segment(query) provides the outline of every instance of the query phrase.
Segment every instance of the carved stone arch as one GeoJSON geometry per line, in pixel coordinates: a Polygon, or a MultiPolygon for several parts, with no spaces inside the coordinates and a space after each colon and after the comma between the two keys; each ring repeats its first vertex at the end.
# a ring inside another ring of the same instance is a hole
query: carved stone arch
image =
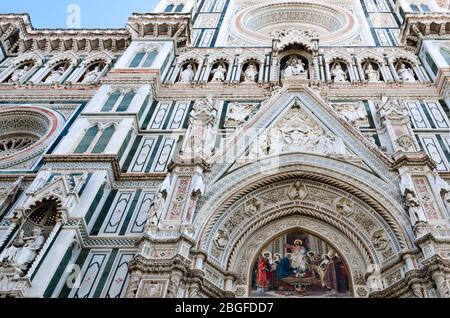
{"type": "Polygon", "coordinates": [[[350,55],[345,54],[342,52],[334,52],[330,54],[325,56],[325,63],[329,64],[334,61],[337,60],[343,61],[349,65],[351,65],[353,61],[352,60],[352,56],[350,55]]]}
{"type": "Polygon", "coordinates": [[[302,178],[326,183],[339,188],[357,197],[368,205],[378,213],[380,218],[384,219],[387,225],[393,231],[398,242],[398,249],[413,248],[413,235],[411,231],[407,214],[404,210],[401,200],[395,190],[388,194],[386,190],[391,186],[363,170],[355,167],[351,168],[345,164],[339,167],[341,164],[329,159],[322,160],[319,156],[297,155],[281,155],[274,166],[269,165],[270,159],[266,159],[256,163],[245,166],[231,173],[214,184],[209,186],[201,204],[197,210],[195,222],[197,227],[202,230],[198,234],[201,244],[210,238],[214,226],[229,208],[233,206],[238,200],[259,188],[277,181],[289,179],[302,178]]]}
{"type": "Polygon", "coordinates": [[[151,45],[145,44],[139,44],[137,48],[136,49],[136,53],[149,53],[155,51],[159,52],[160,48],[160,45],[154,44],[152,43],[151,45]]]}
{"type": "Polygon", "coordinates": [[[20,80],[18,80],[19,84],[24,82],[28,80],[44,63],[45,57],[40,53],[28,53],[17,57],[12,60],[9,66],[0,76],[0,82],[6,82],[10,81],[15,71],[17,71],[22,68],[25,73],[21,74],[20,80]]]}
{"type": "Polygon", "coordinates": [[[48,67],[52,67],[61,62],[68,61],[70,62],[71,66],[75,66],[78,64],[79,60],[79,58],[75,53],[71,52],[66,52],[68,53],[64,53],[56,55],[50,59],[47,63],[48,67]]]}
{"type": "Polygon", "coordinates": [[[45,59],[43,55],[42,54],[33,52],[34,53],[28,53],[15,58],[11,61],[11,65],[15,68],[16,68],[20,65],[27,62],[35,62],[34,66],[39,67],[43,64],[45,59]]]}
{"type": "Polygon", "coordinates": [[[254,53],[246,53],[244,54],[238,58],[238,63],[243,64],[253,61],[258,63],[262,66],[265,62],[265,56],[254,53]]]}
{"type": "Polygon", "coordinates": [[[413,65],[415,65],[419,64],[419,61],[416,55],[409,52],[397,52],[397,51],[387,56],[388,63],[393,63],[393,64],[398,60],[403,60],[407,61],[413,65]]]}
{"type": "Polygon", "coordinates": [[[104,62],[108,68],[114,61],[114,57],[111,53],[107,51],[103,51],[103,52],[96,53],[88,56],[84,59],[82,63],[85,67],[89,67],[92,64],[98,62],[104,62]]]}
{"type": "Polygon", "coordinates": [[[59,220],[66,219],[66,210],[63,203],[64,202],[63,198],[56,194],[52,193],[53,194],[47,194],[38,198],[31,203],[24,207],[24,219],[22,223],[22,229],[28,231],[35,227],[39,227],[46,236],[50,233],[59,220]]]}
{"type": "Polygon", "coordinates": [[[226,208],[216,210],[204,225],[199,247],[207,251],[212,258],[216,258],[218,265],[225,266],[227,257],[231,257],[231,247],[239,241],[242,234],[260,224],[283,217],[294,214],[300,217],[310,217],[322,221],[339,230],[352,240],[359,249],[368,263],[384,265],[392,261],[393,255],[398,254],[406,247],[402,242],[403,238],[398,236],[398,232],[394,230],[385,213],[380,214],[365,201],[352,194],[343,187],[337,187],[331,184],[305,178],[288,178],[281,181],[271,178],[269,183],[260,182],[257,188],[250,186],[234,199],[225,204],[226,208]],[[222,246],[223,253],[217,257],[218,249],[214,249],[216,234],[225,231],[229,242],[227,246],[222,246]],[[384,246],[376,246],[371,242],[376,231],[384,230],[383,240],[384,246]],[[298,184],[298,189],[294,186],[298,184]]]}
{"type": "Polygon", "coordinates": [[[200,55],[194,52],[190,52],[179,56],[177,59],[177,64],[182,65],[183,65],[189,62],[194,62],[198,64],[198,66],[201,66],[203,64],[204,60],[204,58],[200,55]]]}
{"type": "Polygon", "coordinates": [[[374,61],[380,65],[382,65],[384,62],[384,58],[381,54],[377,54],[374,52],[366,51],[356,55],[356,58],[357,62],[362,63],[363,63],[368,60],[370,60],[374,61]]]}
{"type": "Polygon", "coordinates": [[[223,61],[229,64],[232,64],[234,60],[234,57],[227,53],[218,52],[208,57],[208,63],[212,65],[218,62],[223,61]]]}

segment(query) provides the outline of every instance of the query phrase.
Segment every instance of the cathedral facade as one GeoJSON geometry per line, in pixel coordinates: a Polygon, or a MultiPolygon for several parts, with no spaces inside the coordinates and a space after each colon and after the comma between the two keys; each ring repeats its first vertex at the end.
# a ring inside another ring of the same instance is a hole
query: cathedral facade
{"type": "Polygon", "coordinates": [[[28,15],[0,14],[0,297],[78,298],[281,297],[332,297],[381,298],[393,297],[450,298],[450,6],[447,0],[161,0],[152,13],[133,13],[124,29],[95,29],[63,30],[34,28],[28,15]]]}

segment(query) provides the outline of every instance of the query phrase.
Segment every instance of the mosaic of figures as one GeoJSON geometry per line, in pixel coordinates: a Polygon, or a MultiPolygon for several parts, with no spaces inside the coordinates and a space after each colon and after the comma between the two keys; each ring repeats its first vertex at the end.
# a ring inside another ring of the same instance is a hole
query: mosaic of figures
{"type": "Polygon", "coordinates": [[[301,231],[293,231],[275,239],[270,243],[263,247],[260,254],[255,262],[252,278],[252,297],[351,297],[349,286],[349,274],[343,259],[332,247],[321,239],[301,231]]]}

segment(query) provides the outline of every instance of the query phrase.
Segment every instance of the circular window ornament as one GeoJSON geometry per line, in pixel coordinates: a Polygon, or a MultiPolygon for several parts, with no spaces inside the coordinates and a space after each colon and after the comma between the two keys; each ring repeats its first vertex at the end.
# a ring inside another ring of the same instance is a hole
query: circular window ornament
{"type": "Polygon", "coordinates": [[[340,7],[329,4],[319,4],[307,1],[286,1],[284,2],[272,3],[252,6],[240,12],[234,20],[233,36],[247,43],[251,43],[255,45],[270,45],[275,34],[281,34],[289,30],[295,29],[300,31],[305,32],[318,38],[322,44],[335,44],[353,38],[358,31],[358,25],[350,12],[340,7]]]}
{"type": "Polygon", "coordinates": [[[7,168],[24,162],[42,153],[49,144],[58,130],[60,121],[59,116],[52,111],[45,109],[34,107],[18,106],[8,108],[0,109],[0,168],[7,168]]]}

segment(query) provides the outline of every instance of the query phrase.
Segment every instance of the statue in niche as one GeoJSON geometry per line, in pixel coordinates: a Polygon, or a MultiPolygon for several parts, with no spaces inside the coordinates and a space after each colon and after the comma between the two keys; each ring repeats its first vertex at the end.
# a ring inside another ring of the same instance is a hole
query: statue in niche
{"type": "Polygon", "coordinates": [[[194,70],[194,68],[192,64],[188,64],[186,68],[181,72],[180,81],[182,83],[191,83],[194,79],[195,75],[194,70]]]}
{"type": "Polygon", "coordinates": [[[22,68],[17,68],[12,74],[9,80],[9,83],[16,83],[20,82],[23,78],[28,72],[30,68],[28,67],[30,66],[26,65],[22,68]]]}
{"type": "Polygon", "coordinates": [[[244,73],[244,83],[255,83],[257,80],[258,72],[255,63],[251,62],[247,67],[244,73]]]}
{"type": "Polygon", "coordinates": [[[411,223],[413,226],[418,223],[421,222],[427,222],[427,220],[423,212],[419,201],[416,197],[414,192],[409,190],[407,190],[404,196],[406,203],[410,215],[411,223]]]}
{"type": "Polygon", "coordinates": [[[64,74],[65,70],[63,67],[59,67],[58,69],[50,71],[50,75],[45,79],[44,83],[48,84],[52,84],[58,82],[63,74],[64,74]]]}
{"type": "Polygon", "coordinates": [[[164,180],[160,185],[157,192],[154,197],[150,205],[148,213],[149,219],[149,225],[154,227],[158,227],[160,220],[165,204],[167,195],[171,190],[172,178],[172,174],[169,172],[164,180]]]}
{"type": "Polygon", "coordinates": [[[81,83],[92,83],[98,80],[100,76],[101,72],[100,68],[101,67],[97,66],[92,70],[87,72],[81,83]]]}
{"type": "Polygon", "coordinates": [[[28,267],[35,259],[39,251],[42,247],[44,245],[45,239],[40,228],[37,227],[32,230],[32,235],[27,237],[24,236],[23,230],[22,229],[14,240],[11,246],[6,249],[0,261],[1,266],[6,267],[14,267],[19,269],[25,271],[28,267]]]}
{"type": "Polygon", "coordinates": [[[286,66],[284,70],[284,76],[295,76],[303,74],[306,72],[305,65],[301,59],[295,56],[291,56],[286,64],[286,66]]]}
{"type": "Polygon", "coordinates": [[[416,82],[414,71],[406,66],[403,62],[400,66],[400,67],[397,72],[400,79],[404,82],[416,82]]]}
{"type": "Polygon", "coordinates": [[[366,78],[368,81],[369,82],[379,82],[380,80],[380,74],[379,70],[375,70],[372,64],[373,63],[368,63],[367,67],[365,71],[366,78]]]}
{"type": "Polygon", "coordinates": [[[161,214],[164,207],[165,201],[165,197],[163,193],[162,192],[158,192],[155,196],[151,204],[150,205],[148,214],[149,216],[149,224],[156,227],[159,225],[161,214]]]}
{"type": "Polygon", "coordinates": [[[414,186],[413,182],[410,176],[406,174],[402,174],[400,177],[400,189],[404,197],[406,207],[408,208],[409,215],[410,217],[411,225],[414,226],[418,223],[423,222],[427,223],[427,218],[417,197],[414,186]]]}
{"type": "Polygon", "coordinates": [[[213,75],[211,82],[214,83],[220,82],[224,82],[226,77],[226,68],[224,63],[221,63],[211,72],[213,75]]]}
{"type": "Polygon", "coordinates": [[[197,100],[190,114],[189,124],[182,150],[182,154],[192,157],[197,155],[202,156],[212,156],[215,147],[216,131],[214,128],[217,115],[216,104],[210,99],[206,100],[197,100]]]}
{"type": "Polygon", "coordinates": [[[333,79],[333,83],[344,83],[348,82],[347,77],[347,75],[342,68],[340,63],[336,63],[332,70],[331,69],[331,74],[333,79]]]}

